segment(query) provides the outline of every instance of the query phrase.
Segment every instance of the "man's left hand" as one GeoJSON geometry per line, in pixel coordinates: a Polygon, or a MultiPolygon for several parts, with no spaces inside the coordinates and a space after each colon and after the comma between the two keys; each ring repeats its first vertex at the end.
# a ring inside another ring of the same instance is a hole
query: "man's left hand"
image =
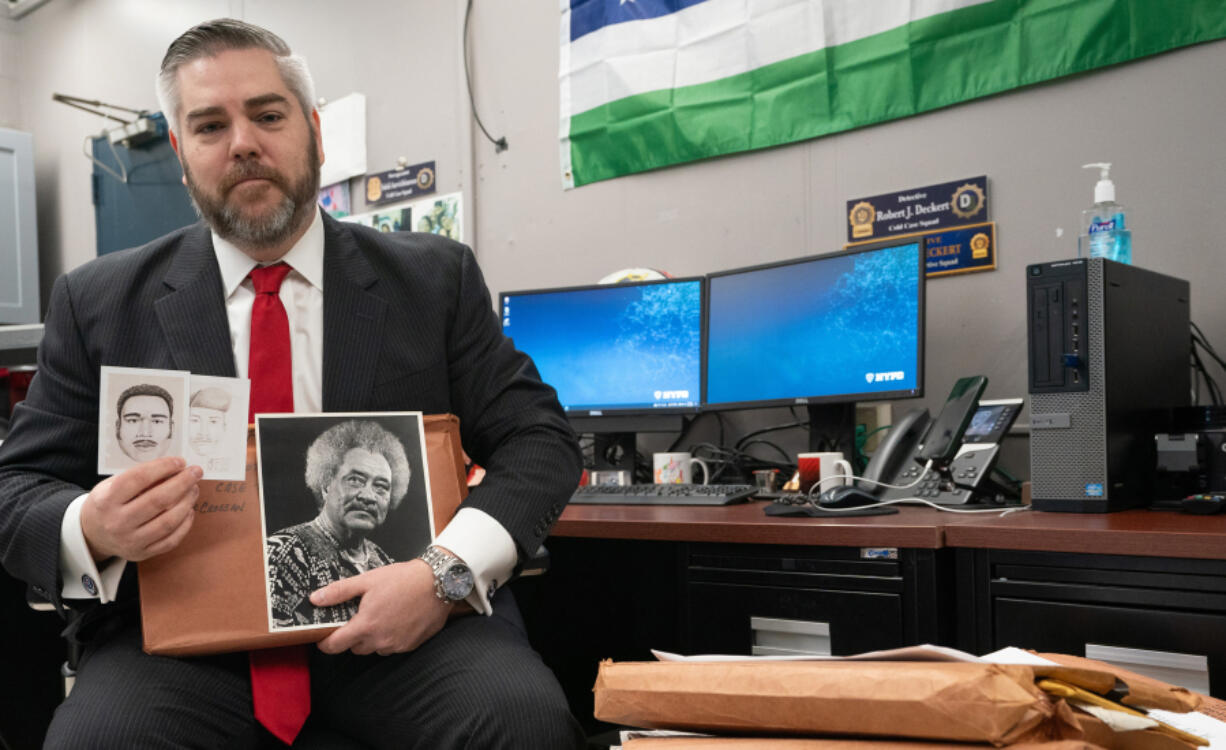
{"type": "Polygon", "coordinates": [[[318,643],[319,650],[329,654],[338,654],[347,650],[360,655],[375,653],[385,655],[413,650],[440,630],[456,606],[440,600],[435,594],[433,572],[425,562],[416,559],[382,567],[335,582],[312,593],[309,601],[316,606],[332,606],[357,597],[361,598],[358,611],[347,623],[318,643]]]}

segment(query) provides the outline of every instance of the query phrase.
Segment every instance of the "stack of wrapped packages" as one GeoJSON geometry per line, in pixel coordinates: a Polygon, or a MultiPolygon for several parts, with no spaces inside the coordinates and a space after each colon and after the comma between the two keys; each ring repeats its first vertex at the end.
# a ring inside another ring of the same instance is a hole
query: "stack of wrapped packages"
{"type": "Polygon", "coordinates": [[[601,663],[595,687],[595,717],[624,726],[674,730],[705,735],[642,737],[624,743],[625,750],[683,750],[753,748],[768,750],[864,750],[910,746],[932,750],[974,747],[1185,750],[1209,744],[1207,740],[1146,715],[1147,711],[1183,713],[1199,709],[1202,698],[1191,691],[1078,657],[1043,655],[1060,664],[1013,664],[917,661],[681,661],[601,663]]]}

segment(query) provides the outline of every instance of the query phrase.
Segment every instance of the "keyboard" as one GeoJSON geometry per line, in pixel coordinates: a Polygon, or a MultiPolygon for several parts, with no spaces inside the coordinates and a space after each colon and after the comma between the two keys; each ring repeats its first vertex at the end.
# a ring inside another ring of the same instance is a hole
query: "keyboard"
{"type": "Polygon", "coordinates": [[[570,502],[580,504],[614,504],[720,506],[743,502],[755,493],[756,487],[746,484],[722,484],[710,485],[688,484],[644,484],[623,486],[611,485],[580,486],[573,495],[570,502]]]}

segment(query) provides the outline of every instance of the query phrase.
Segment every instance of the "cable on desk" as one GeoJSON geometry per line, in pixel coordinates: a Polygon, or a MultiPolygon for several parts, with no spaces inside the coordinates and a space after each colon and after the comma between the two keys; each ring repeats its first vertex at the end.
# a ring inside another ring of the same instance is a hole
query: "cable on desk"
{"type": "Polygon", "coordinates": [[[796,428],[807,428],[809,424],[807,420],[781,424],[759,429],[750,432],[742,436],[734,446],[734,450],[742,450],[750,439],[762,434],[796,428]]]}
{"type": "MultiPolygon", "coordinates": [[[[712,471],[711,483],[722,483],[731,478],[733,483],[748,483],[754,469],[763,468],[773,468],[782,471],[791,472],[796,466],[789,461],[785,463],[775,462],[760,459],[742,451],[720,447],[711,443],[698,443],[690,446],[691,453],[707,462],[712,471]]],[[[788,456],[780,447],[774,446],[784,457],[788,456]]]]}
{"type": "Polygon", "coordinates": [[[1030,506],[1021,505],[1017,506],[988,508],[980,508],[968,509],[938,504],[921,498],[901,498],[903,499],[885,500],[875,503],[853,507],[839,508],[827,507],[813,504],[824,511],[833,512],[841,512],[850,511],[901,504],[910,505],[922,504],[942,512],[967,514],[996,513],[1003,517],[1019,511],[1027,511],[1031,510],[1030,506]]]}

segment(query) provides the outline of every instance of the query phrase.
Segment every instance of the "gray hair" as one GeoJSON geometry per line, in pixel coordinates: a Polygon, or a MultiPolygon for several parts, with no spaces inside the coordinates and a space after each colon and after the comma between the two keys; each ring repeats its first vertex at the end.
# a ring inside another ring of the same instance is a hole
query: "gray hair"
{"type": "Polygon", "coordinates": [[[335,476],[348,452],[356,448],[360,448],[382,456],[387,460],[391,470],[391,508],[395,509],[406,494],[411,475],[411,468],[403,444],[396,436],[376,422],[368,421],[346,421],[331,427],[316,438],[308,448],[304,481],[315,496],[318,508],[323,506],[323,492],[335,476]]]}
{"type": "Polygon", "coordinates": [[[315,103],[314,83],[304,58],[294,53],[285,41],[271,31],[236,19],[222,18],[200,24],[188,30],[171,43],[162,61],[156,82],[156,87],[159,104],[173,131],[179,133],[179,111],[181,103],[177,74],[180,67],[197,59],[216,56],[224,51],[258,48],[267,50],[273,54],[282,79],[298,101],[305,116],[309,119],[315,103]]]}

